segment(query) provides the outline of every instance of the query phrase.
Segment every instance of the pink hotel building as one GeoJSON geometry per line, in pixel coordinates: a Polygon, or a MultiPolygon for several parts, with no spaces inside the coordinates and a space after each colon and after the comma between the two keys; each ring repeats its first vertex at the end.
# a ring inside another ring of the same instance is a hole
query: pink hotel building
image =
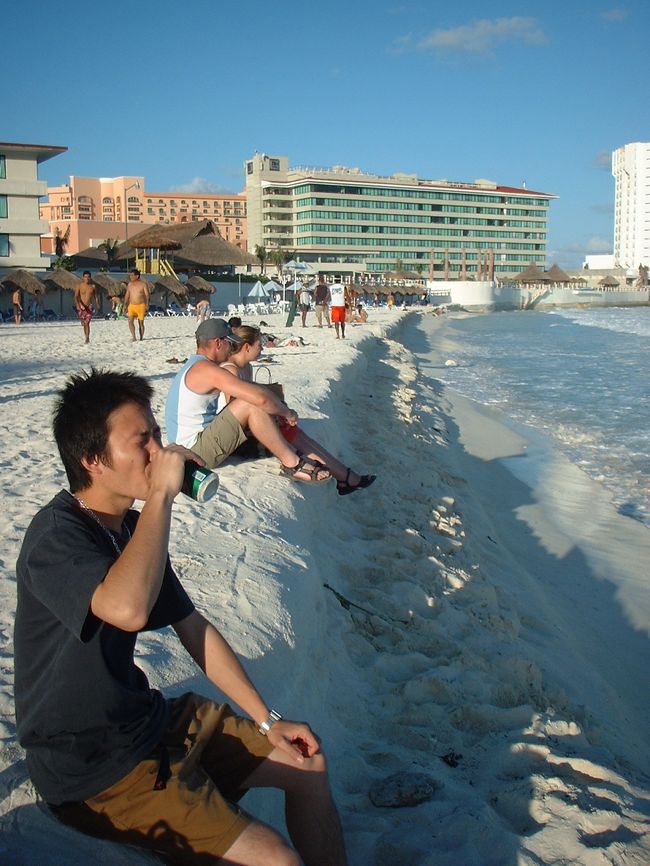
{"type": "Polygon", "coordinates": [[[244,250],[247,244],[247,211],[245,194],[213,194],[178,192],[146,192],[143,176],[128,176],[113,178],[93,178],[70,176],[70,184],[47,188],[48,200],[40,204],[40,218],[49,222],[51,237],[42,238],[43,252],[53,252],[56,228],[62,234],[70,229],[66,253],[72,254],[91,246],[97,246],[109,238],[124,241],[152,223],[173,224],[210,219],[218,228],[223,238],[244,250]]]}

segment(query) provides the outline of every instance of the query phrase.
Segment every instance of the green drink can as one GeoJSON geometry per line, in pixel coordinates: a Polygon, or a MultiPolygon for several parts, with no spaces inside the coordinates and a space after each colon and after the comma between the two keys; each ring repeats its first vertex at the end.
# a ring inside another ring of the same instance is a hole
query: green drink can
{"type": "Polygon", "coordinates": [[[218,476],[208,468],[199,466],[195,461],[186,461],[184,480],[181,492],[198,502],[205,502],[212,498],[217,492],[219,484],[218,476]]]}

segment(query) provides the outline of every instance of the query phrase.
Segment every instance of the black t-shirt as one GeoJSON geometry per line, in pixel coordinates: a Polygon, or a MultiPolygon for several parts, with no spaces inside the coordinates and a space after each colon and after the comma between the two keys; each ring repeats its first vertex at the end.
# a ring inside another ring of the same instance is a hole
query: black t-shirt
{"type": "MultiPolygon", "coordinates": [[[[107,533],[79,505],[72,495],[63,490],[33,518],[25,536],[17,564],[17,607],[15,623],[15,703],[19,739],[27,754],[27,763],[33,783],[45,800],[54,804],[88,799],[120,780],[152,751],[164,732],[170,713],[162,693],[150,687],[144,673],[135,665],[133,657],[137,633],[125,632],[96,618],[89,609],[92,595],[117,557],[107,533]]],[[[158,629],[184,619],[195,608],[174,573],[168,558],[161,589],[144,630],[158,629]]],[[[139,512],[129,511],[123,524],[133,532],[139,512]]]]}
{"type": "Polygon", "coordinates": [[[318,284],[315,289],[314,300],[316,305],[323,305],[327,303],[329,288],[326,284],[318,284]]]}

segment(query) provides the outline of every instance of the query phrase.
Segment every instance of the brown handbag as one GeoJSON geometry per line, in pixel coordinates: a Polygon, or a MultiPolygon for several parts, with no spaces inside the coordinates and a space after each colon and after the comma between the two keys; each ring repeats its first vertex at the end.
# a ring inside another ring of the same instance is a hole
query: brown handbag
{"type": "Polygon", "coordinates": [[[270,390],[284,402],[284,389],[282,384],[278,382],[273,382],[272,379],[271,371],[268,367],[261,365],[255,368],[253,380],[257,384],[262,385],[270,390]],[[258,381],[258,375],[261,369],[268,375],[268,382],[264,383],[258,381]]]}

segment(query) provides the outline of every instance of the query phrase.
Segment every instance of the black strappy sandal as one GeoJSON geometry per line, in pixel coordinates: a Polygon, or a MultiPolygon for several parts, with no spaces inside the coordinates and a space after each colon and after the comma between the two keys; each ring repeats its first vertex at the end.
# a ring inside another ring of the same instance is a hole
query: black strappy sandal
{"type": "Polygon", "coordinates": [[[283,464],[281,466],[281,474],[288,476],[297,482],[309,484],[321,484],[331,480],[332,477],[330,471],[326,465],[318,461],[305,458],[301,455],[298,455],[298,463],[292,467],[288,467],[283,464]],[[299,471],[310,477],[308,478],[300,478],[296,476],[299,471]],[[327,477],[319,478],[318,475],[323,472],[328,472],[327,477]]]}
{"type": "Polygon", "coordinates": [[[351,468],[348,467],[345,481],[337,481],[337,490],[340,495],[346,495],[368,487],[376,480],[376,475],[361,475],[359,482],[355,485],[351,485],[349,482],[351,468]]]}

